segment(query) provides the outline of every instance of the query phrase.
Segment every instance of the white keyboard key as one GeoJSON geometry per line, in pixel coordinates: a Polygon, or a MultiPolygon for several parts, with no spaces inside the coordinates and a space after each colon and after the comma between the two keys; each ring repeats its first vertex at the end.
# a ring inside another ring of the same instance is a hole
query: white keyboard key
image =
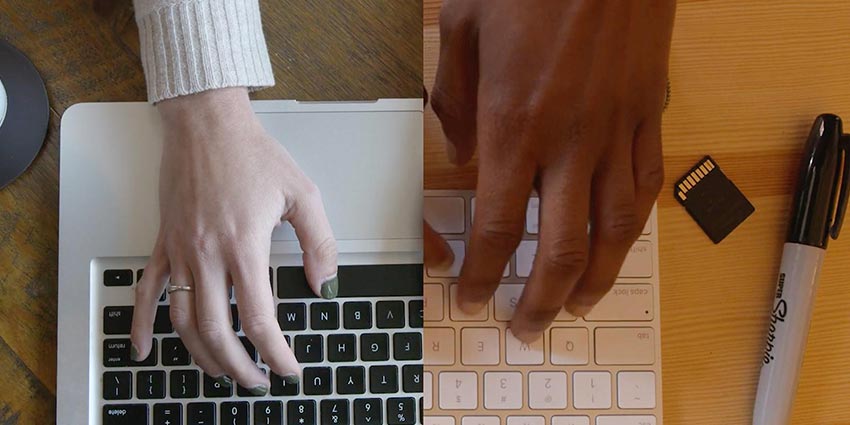
{"type": "Polygon", "coordinates": [[[465,242],[461,240],[448,240],[447,242],[454,255],[454,261],[450,267],[446,269],[436,270],[428,269],[427,273],[429,277],[459,277],[465,254],[465,242]]]}
{"type": "Polygon", "coordinates": [[[550,363],[557,365],[584,365],[588,364],[589,358],[588,344],[589,337],[587,328],[552,328],[550,332],[550,363]]]}
{"type": "Polygon", "coordinates": [[[461,425],[501,425],[501,421],[499,417],[493,416],[466,416],[462,418],[461,425]]]}
{"type": "Polygon", "coordinates": [[[628,372],[624,371],[617,374],[618,402],[619,407],[625,409],[651,409],[656,407],[655,386],[655,373],[650,371],[642,372],[628,372]]]}
{"type": "Polygon", "coordinates": [[[428,327],[424,332],[424,363],[427,365],[451,365],[455,363],[455,331],[451,328],[438,328],[428,327]]]}
{"type": "Polygon", "coordinates": [[[653,273],[652,243],[648,241],[636,241],[630,249],[619,272],[619,277],[651,277],[653,273]]]}
{"type": "Polygon", "coordinates": [[[423,214],[424,218],[432,227],[437,232],[443,234],[462,234],[465,230],[465,203],[463,198],[459,197],[425,197],[423,205],[423,214]]]}
{"type": "Polygon", "coordinates": [[[600,301],[584,319],[588,321],[648,321],[653,319],[653,289],[651,284],[616,284],[600,301]]]}
{"type": "Polygon", "coordinates": [[[424,321],[440,321],[444,319],[444,308],[443,287],[439,284],[424,284],[423,290],[424,300],[424,321]]]}
{"type": "Polygon", "coordinates": [[[507,425],[545,425],[545,418],[541,416],[510,416],[507,420],[507,425]]]}
{"type": "Polygon", "coordinates": [[[450,316],[452,321],[485,321],[488,319],[489,307],[489,301],[486,307],[473,314],[468,314],[461,311],[457,303],[457,297],[458,285],[453,283],[450,287],[450,316]]]}
{"type": "Polygon", "coordinates": [[[518,277],[528,277],[531,272],[537,248],[537,240],[525,240],[520,242],[516,250],[515,256],[516,260],[516,273],[518,277]]]}
{"type": "Polygon", "coordinates": [[[423,375],[423,406],[424,410],[428,410],[432,409],[433,405],[433,376],[431,372],[426,371],[423,375]]]}
{"type": "Polygon", "coordinates": [[[463,328],[461,331],[461,359],[463,364],[468,365],[497,365],[500,361],[500,333],[498,328],[463,328]]]}
{"type": "Polygon", "coordinates": [[[440,417],[426,416],[424,419],[424,425],[456,425],[455,419],[452,417],[440,417]]]}
{"type": "Polygon", "coordinates": [[[509,328],[505,331],[506,337],[505,349],[506,357],[506,362],[511,365],[542,365],[544,360],[543,337],[530,344],[525,343],[520,341],[514,337],[509,328]]]}
{"type": "Polygon", "coordinates": [[[551,420],[551,425],[590,425],[590,418],[586,416],[553,416],[551,420]]]}
{"type": "Polygon", "coordinates": [[[656,425],[656,420],[655,416],[645,415],[639,415],[641,416],[633,415],[609,416],[597,416],[596,421],[596,425],[656,425]]]}
{"type": "Polygon", "coordinates": [[[595,343],[596,363],[600,365],[652,365],[655,361],[655,349],[654,332],[652,328],[642,327],[644,328],[595,328],[595,343]]]}
{"type": "Polygon", "coordinates": [[[524,284],[500,284],[495,292],[494,298],[495,308],[495,320],[504,322],[509,321],[512,317],[518,301],[524,288],[524,284]]]}
{"type": "Polygon", "coordinates": [[[523,390],[522,373],[518,372],[486,372],[484,375],[484,405],[485,409],[499,410],[518,409],[522,408],[523,390]]]}
{"type": "Polygon", "coordinates": [[[526,229],[527,233],[532,234],[537,234],[539,231],[539,198],[533,197],[529,199],[526,215],[526,229]]]}
{"type": "Polygon", "coordinates": [[[573,404],[576,409],[607,409],[611,408],[611,376],[609,372],[573,372],[573,404]]]}
{"type": "Polygon", "coordinates": [[[528,379],[529,407],[533,409],[565,409],[567,406],[567,374],[564,372],[529,372],[528,379]]]}
{"type": "Polygon", "coordinates": [[[438,392],[439,402],[439,408],[446,410],[467,410],[476,409],[478,404],[478,391],[477,374],[474,372],[441,372],[439,375],[439,388],[438,392]]]}

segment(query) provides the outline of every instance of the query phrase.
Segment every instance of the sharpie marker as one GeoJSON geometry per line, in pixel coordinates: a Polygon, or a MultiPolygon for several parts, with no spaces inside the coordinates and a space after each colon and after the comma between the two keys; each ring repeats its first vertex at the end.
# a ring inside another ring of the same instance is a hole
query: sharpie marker
{"type": "Polygon", "coordinates": [[[848,179],[850,175],[850,158],[847,153],[850,137],[843,135],[840,117],[826,113],[816,119],[807,141],[806,150],[801,166],[797,190],[792,207],[793,215],[783,252],[764,353],[753,416],[753,425],[789,425],[794,396],[803,359],[819,273],[829,238],[836,239],[842,224],[848,198],[848,179]]]}

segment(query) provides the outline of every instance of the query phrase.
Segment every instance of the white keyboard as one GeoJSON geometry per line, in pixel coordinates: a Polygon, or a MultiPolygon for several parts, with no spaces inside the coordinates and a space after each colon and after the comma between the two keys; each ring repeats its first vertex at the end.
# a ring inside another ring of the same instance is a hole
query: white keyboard
{"type": "Polygon", "coordinates": [[[455,255],[455,263],[446,270],[426,270],[424,290],[425,343],[424,404],[425,425],[662,425],[657,213],[654,209],[639,239],[633,246],[610,293],[585,318],[575,318],[563,310],[543,337],[529,346],[513,338],[507,326],[530,271],[536,249],[538,226],[538,198],[530,199],[523,239],[504,272],[502,282],[486,309],[473,316],[462,313],[455,303],[457,279],[468,242],[475,205],[474,191],[425,191],[424,216],[435,230],[445,236],[455,255]]]}

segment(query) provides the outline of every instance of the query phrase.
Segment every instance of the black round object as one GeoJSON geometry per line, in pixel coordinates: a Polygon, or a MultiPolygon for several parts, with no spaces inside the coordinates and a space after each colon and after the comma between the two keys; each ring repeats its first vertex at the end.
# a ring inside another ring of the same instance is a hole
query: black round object
{"type": "MultiPolygon", "coordinates": [[[[44,83],[35,67],[23,53],[4,41],[0,39],[0,82],[6,94],[5,117],[0,113],[0,190],[7,185],[26,170],[39,152],[46,136],[49,116],[49,105],[44,83]]],[[[0,112],[3,110],[2,95],[0,93],[0,112]]]]}

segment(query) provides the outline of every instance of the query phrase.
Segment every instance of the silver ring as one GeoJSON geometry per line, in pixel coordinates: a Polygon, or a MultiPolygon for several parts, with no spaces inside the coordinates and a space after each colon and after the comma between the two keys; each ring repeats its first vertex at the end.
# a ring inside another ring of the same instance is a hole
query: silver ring
{"type": "Polygon", "coordinates": [[[190,286],[170,285],[167,288],[167,293],[170,294],[177,291],[193,291],[193,288],[190,286]]]}

